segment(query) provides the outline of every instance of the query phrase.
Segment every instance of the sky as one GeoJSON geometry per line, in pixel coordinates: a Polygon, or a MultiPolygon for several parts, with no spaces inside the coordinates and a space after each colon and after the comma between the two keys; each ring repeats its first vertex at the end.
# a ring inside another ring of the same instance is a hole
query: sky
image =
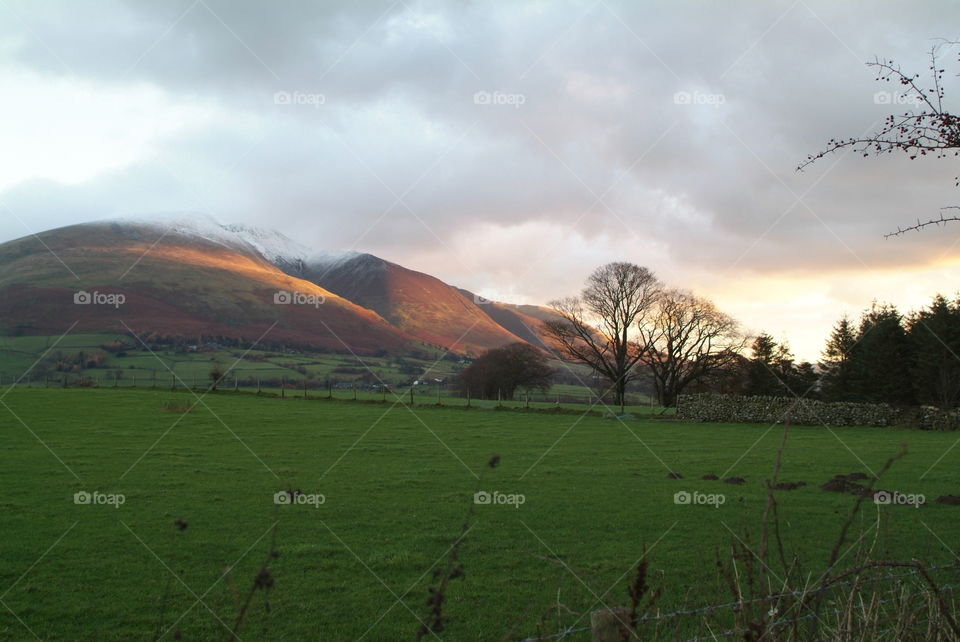
{"type": "Polygon", "coordinates": [[[817,359],[832,325],[843,313],[855,317],[875,299],[907,311],[921,307],[935,294],[960,292],[960,224],[887,240],[884,234],[959,202],[957,160],[838,153],[798,172],[797,165],[833,137],[857,136],[875,129],[887,114],[917,108],[864,63],[892,57],[903,69],[928,74],[930,47],[940,44],[948,106],[960,100],[958,47],[941,42],[960,39],[960,5],[953,2],[684,1],[307,1],[174,0],[164,2],[0,0],[0,242],[65,225],[113,217],[154,218],[174,213],[202,213],[224,222],[273,228],[316,250],[363,250],[495,299],[537,305],[576,293],[594,267],[622,259],[650,267],[664,283],[710,297],[749,331],[788,341],[799,358],[817,359]]]}

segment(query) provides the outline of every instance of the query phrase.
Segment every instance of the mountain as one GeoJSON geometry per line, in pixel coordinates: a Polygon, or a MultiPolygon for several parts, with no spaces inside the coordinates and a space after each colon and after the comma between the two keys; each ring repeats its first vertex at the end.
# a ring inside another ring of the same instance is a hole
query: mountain
{"type": "Polygon", "coordinates": [[[394,326],[421,341],[450,348],[459,352],[476,353],[498,346],[524,339],[498,323],[473,298],[432,276],[412,270],[369,254],[324,260],[315,256],[307,266],[304,278],[357,304],[376,312],[394,326]]]}
{"type": "Polygon", "coordinates": [[[477,301],[487,315],[496,323],[517,337],[526,342],[554,353],[556,348],[544,334],[541,329],[543,321],[562,318],[551,309],[537,306],[510,304],[486,300],[467,290],[459,289],[460,293],[468,299],[477,301]]]}
{"type": "Polygon", "coordinates": [[[178,221],[168,226],[113,221],[69,226],[0,245],[0,325],[5,331],[32,334],[61,334],[76,320],[75,331],[148,332],[185,336],[210,335],[242,337],[251,341],[268,335],[271,342],[287,342],[334,350],[352,349],[362,351],[401,349],[410,339],[376,314],[314,284],[289,275],[265,259],[249,242],[223,228],[178,221]],[[276,294],[295,291],[324,302],[318,306],[274,303],[276,294]],[[100,296],[123,295],[123,304],[74,303],[78,291],[100,296]]]}
{"type": "Polygon", "coordinates": [[[75,330],[189,336],[225,336],[344,352],[404,352],[420,342],[474,355],[509,342],[526,341],[542,347],[536,315],[549,315],[549,311],[535,306],[514,307],[487,302],[430,276],[362,252],[315,252],[274,231],[238,225],[221,225],[207,216],[190,216],[155,221],[113,220],[69,226],[0,244],[0,334],[61,334],[76,320],[75,330]]]}

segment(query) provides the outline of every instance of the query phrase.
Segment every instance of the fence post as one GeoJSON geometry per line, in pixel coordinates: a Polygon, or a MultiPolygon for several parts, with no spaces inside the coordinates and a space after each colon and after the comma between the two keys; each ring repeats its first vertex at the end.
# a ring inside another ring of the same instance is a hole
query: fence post
{"type": "Polygon", "coordinates": [[[306,377],[304,377],[303,384],[303,398],[306,399],[307,397],[307,381],[306,377]]]}
{"type": "Polygon", "coordinates": [[[410,405],[413,406],[414,404],[414,398],[413,387],[412,384],[409,390],[410,398],[410,405]]]}
{"type": "Polygon", "coordinates": [[[502,407],[502,393],[501,389],[498,388],[498,399],[497,408],[502,407]]]}
{"type": "Polygon", "coordinates": [[[235,386],[234,388],[235,392],[238,391],[239,388],[238,383],[238,377],[235,373],[235,386]]]}
{"type": "Polygon", "coordinates": [[[441,404],[440,383],[437,383],[437,405],[441,405],[441,404]]]}
{"type": "Polygon", "coordinates": [[[353,400],[357,401],[357,393],[356,382],[353,382],[352,384],[353,396],[353,400]]]}
{"type": "Polygon", "coordinates": [[[529,394],[527,391],[525,394],[525,408],[528,409],[529,409],[529,394]]]}
{"type": "Polygon", "coordinates": [[[591,612],[591,620],[592,638],[594,642],[618,642],[633,636],[627,625],[630,620],[630,610],[624,607],[609,608],[591,612]]]}
{"type": "Polygon", "coordinates": [[[466,390],[466,395],[467,405],[466,403],[467,408],[471,408],[471,398],[469,385],[466,390]]]}
{"type": "Polygon", "coordinates": [[[281,398],[285,398],[285,377],[284,378],[282,375],[280,384],[281,386],[281,398]]]}

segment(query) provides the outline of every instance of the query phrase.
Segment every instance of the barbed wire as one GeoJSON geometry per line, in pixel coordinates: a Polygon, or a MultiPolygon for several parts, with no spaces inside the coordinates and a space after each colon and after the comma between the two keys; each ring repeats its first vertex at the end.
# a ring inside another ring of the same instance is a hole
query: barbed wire
{"type": "MultiPolygon", "coordinates": [[[[688,638],[683,642],[701,642],[705,640],[712,640],[719,637],[723,638],[742,634],[748,632],[748,629],[732,629],[718,633],[711,633],[708,637],[699,636],[692,638],[688,638]]],[[[812,619],[820,616],[812,613],[795,618],[780,620],[773,623],[770,628],[773,629],[781,628],[785,625],[812,619]]],[[[893,601],[898,598],[889,598],[875,603],[876,607],[893,601]]],[[[951,591],[957,587],[951,585],[946,585],[938,588],[942,591],[951,591]]],[[[829,615],[837,615],[845,611],[842,609],[837,609],[826,614],[829,615]]],[[[933,591],[924,591],[918,595],[934,595],[933,591]]],[[[893,629],[886,629],[878,633],[889,631],[893,629]]]]}
{"type": "Polygon", "coordinates": [[[591,631],[591,626],[584,626],[586,627],[570,628],[564,631],[546,636],[530,637],[520,641],[521,642],[537,642],[545,640],[561,639],[579,633],[591,631]]]}
{"type": "MultiPolygon", "coordinates": [[[[802,596],[818,591],[818,586],[794,591],[768,595],[748,600],[740,600],[714,605],[707,605],[692,609],[681,609],[668,613],[652,616],[643,616],[637,619],[638,624],[662,621],[687,616],[697,615],[785,598],[802,596]]],[[[885,581],[920,575],[919,571],[904,572],[866,579],[857,578],[830,584],[828,588],[852,585],[855,581],[861,584],[885,581]]],[[[536,642],[540,640],[560,639],[591,630],[591,627],[581,627],[575,629],[571,628],[546,636],[524,638],[518,642],[536,642]]],[[[688,639],[684,642],[696,642],[717,637],[727,637],[745,632],[747,630],[731,630],[712,635],[706,638],[698,637],[688,639]]],[[[929,573],[943,570],[960,570],[960,566],[954,564],[942,566],[935,566],[924,569],[929,573]]],[[[775,622],[774,627],[816,617],[812,614],[797,618],[775,622]]],[[[946,585],[940,590],[953,590],[955,586],[946,585]]],[[[883,605],[889,600],[878,602],[883,605]]]]}

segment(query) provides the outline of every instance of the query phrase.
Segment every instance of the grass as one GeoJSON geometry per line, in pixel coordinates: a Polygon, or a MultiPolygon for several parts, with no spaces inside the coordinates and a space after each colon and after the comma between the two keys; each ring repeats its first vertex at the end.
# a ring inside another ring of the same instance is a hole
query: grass
{"type": "MultiPolygon", "coordinates": [[[[0,378],[7,382],[19,376],[42,357],[41,364],[54,361],[57,354],[72,356],[82,351],[88,354],[104,353],[105,363],[99,368],[79,370],[72,374],[100,378],[103,383],[112,382],[116,371],[122,371],[121,381],[130,382],[135,377],[145,386],[155,376],[160,383],[169,382],[171,370],[188,383],[205,381],[212,366],[217,363],[224,367],[234,366],[231,374],[239,377],[284,378],[296,381],[305,377],[297,368],[304,368],[308,375],[321,381],[329,377],[350,380],[357,375],[334,372],[338,368],[349,368],[361,373],[371,370],[390,384],[408,380],[417,375],[401,373],[395,361],[388,357],[363,356],[361,360],[349,354],[284,354],[273,350],[228,348],[180,353],[164,350],[153,353],[142,348],[132,336],[123,334],[84,333],[60,337],[50,336],[0,336],[0,378]],[[125,357],[105,353],[101,347],[115,341],[129,345],[125,357]]],[[[452,362],[431,357],[417,358],[407,356],[404,361],[426,376],[445,378],[453,374],[452,362]]],[[[423,346],[414,346],[426,353],[431,351],[423,346]]],[[[61,373],[51,372],[49,376],[58,377],[61,373]]]]}
{"type": "MultiPolygon", "coordinates": [[[[258,593],[247,616],[242,639],[410,639],[424,616],[431,568],[443,564],[477,489],[525,495],[523,506],[477,505],[472,527],[458,551],[467,576],[449,585],[444,613],[449,619],[446,640],[499,639],[515,627],[514,638],[535,634],[543,613],[559,601],[589,623],[589,610],[626,604],[631,569],[647,546],[652,575],[664,583],[663,608],[728,601],[717,587],[714,552],[757,527],[765,502],[763,479],[769,475],[782,434],[780,427],[683,423],[639,417],[624,422],[592,416],[421,407],[216,393],[182,416],[167,409],[196,401],[186,392],[116,389],[17,389],[3,397],[4,464],[0,469],[4,521],[0,549],[0,598],[11,610],[0,610],[0,639],[52,639],[140,639],[152,636],[162,607],[166,629],[185,612],[177,626],[186,639],[227,639],[229,634],[210,612],[231,623],[267,552],[274,523],[279,557],[270,564],[275,586],[268,594],[258,593]],[[286,487],[325,496],[323,505],[274,506],[273,493],[286,487]],[[726,494],[722,507],[676,505],[673,496],[678,490],[726,494]],[[77,491],[125,495],[122,506],[74,504],[77,491]],[[746,478],[743,487],[699,480],[705,473],[746,478]],[[502,455],[500,466],[477,478],[492,453],[502,455]],[[682,474],[684,479],[667,479],[668,469],[682,474]],[[187,523],[186,531],[173,527],[177,518],[187,523]]],[[[811,485],[778,495],[786,545],[814,572],[825,563],[853,498],[817,489],[836,473],[875,470],[906,441],[910,451],[878,486],[928,497],[959,493],[957,435],[888,429],[794,427],[779,478],[811,485]]],[[[960,523],[960,507],[931,504],[920,509],[870,505],[855,525],[884,557],[949,563],[960,523]]],[[[571,625],[578,617],[565,613],[542,624],[547,634],[571,625]]]]}
{"type": "MultiPolygon", "coordinates": [[[[387,383],[398,394],[409,395],[410,381],[415,378],[448,380],[455,375],[456,364],[448,360],[402,357],[406,366],[418,369],[419,375],[404,373],[393,357],[356,356],[348,354],[285,354],[274,351],[226,349],[179,353],[167,349],[154,352],[131,345],[132,337],[115,334],[78,334],[61,337],[41,336],[0,337],[0,389],[17,381],[18,387],[59,387],[65,380],[72,386],[84,381],[94,387],[132,387],[165,389],[186,388],[203,389],[209,385],[209,374],[214,365],[228,371],[220,385],[224,389],[257,390],[258,386],[265,393],[280,394],[280,382],[285,381],[287,395],[301,394],[306,372],[313,384],[308,393],[315,396],[328,396],[325,381],[334,386],[332,396],[343,399],[354,399],[353,385],[357,387],[356,398],[364,400],[381,400],[384,393],[371,390],[371,384],[387,383]],[[81,352],[88,356],[96,354],[105,359],[100,367],[78,369],[64,372],[53,369],[59,357],[71,359],[81,352]],[[123,356],[104,351],[102,347],[113,342],[127,343],[128,347],[123,356]],[[365,374],[368,382],[360,381],[365,374]]],[[[557,383],[546,392],[537,391],[531,395],[530,407],[580,409],[596,401],[596,393],[586,386],[557,383]]],[[[466,400],[450,385],[438,385],[431,383],[414,387],[416,404],[438,403],[453,406],[466,405],[466,400]]],[[[649,395],[631,392],[629,412],[644,414],[654,412],[649,395]]],[[[570,369],[585,381],[590,379],[583,366],[555,364],[551,366],[563,373],[570,369]]],[[[505,400],[502,405],[515,406],[528,405],[522,393],[518,392],[515,401],[505,400]]],[[[497,403],[473,399],[472,405],[493,406],[497,403]]]]}
{"type": "MultiPolygon", "coordinates": [[[[132,336],[120,334],[88,333],[62,336],[0,336],[0,387],[18,380],[21,385],[56,385],[66,377],[72,383],[84,378],[99,387],[128,386],[171,388],[175,386],[206,387],[211,369],[218,365],[223,370],[230,369],[221,387],[232,388],[236,378],[241,388],[256,389],[258,379],[266,391],[272,380],[278,392],[281,379],[296,389],[307,377],[320,385],[329,381],[366,388],[372,383],[385,383],[397,390],[406,391],[414,378],[450,380],[461,366],[448,359],[439,359],[444,353],[418,357],[402,356],[405,371],[395,358],[324,353],[306,354],[254,349],[223,348],[199,352],[151,351],[143,348],[132,336]],[[87,356],[96,355],[103,358],[102,366],[94,368],[79,368],[66,373],[55,369],[59,356],[69,361],[82,352],[87,356]],[[104,350],[103,346],[116,342],[128,346],[122,356],[104,350]],[[367,384],[360,383],[363,376],[367,377],[367,384]]],[[[536,397],[561,398],[565,407],[581,407],[596,395],[585,385],[555,384],[546,394],[537,393],[536,397]]],[[[585,382],[591,380],[588,371],[584,366],[564,364],[554,360],[552,367],[561,372],[572,371],[585,382]]],[[[448,385],[439,387],[444,403],[458,405],[463,404],[448,385]]],[[[432,383],[417,388],[417,395],[436,396],[437,386],[432,383]]],[[[414,344],[421,354],[426,355],[438,352],[426,345],[414,344]]],[[[352,389],[338,389],[335,394],[344,398],[353,398],[352,389]]],[[[633,401],[648,403],[648,395],[630,394],[633,401]]]]}

